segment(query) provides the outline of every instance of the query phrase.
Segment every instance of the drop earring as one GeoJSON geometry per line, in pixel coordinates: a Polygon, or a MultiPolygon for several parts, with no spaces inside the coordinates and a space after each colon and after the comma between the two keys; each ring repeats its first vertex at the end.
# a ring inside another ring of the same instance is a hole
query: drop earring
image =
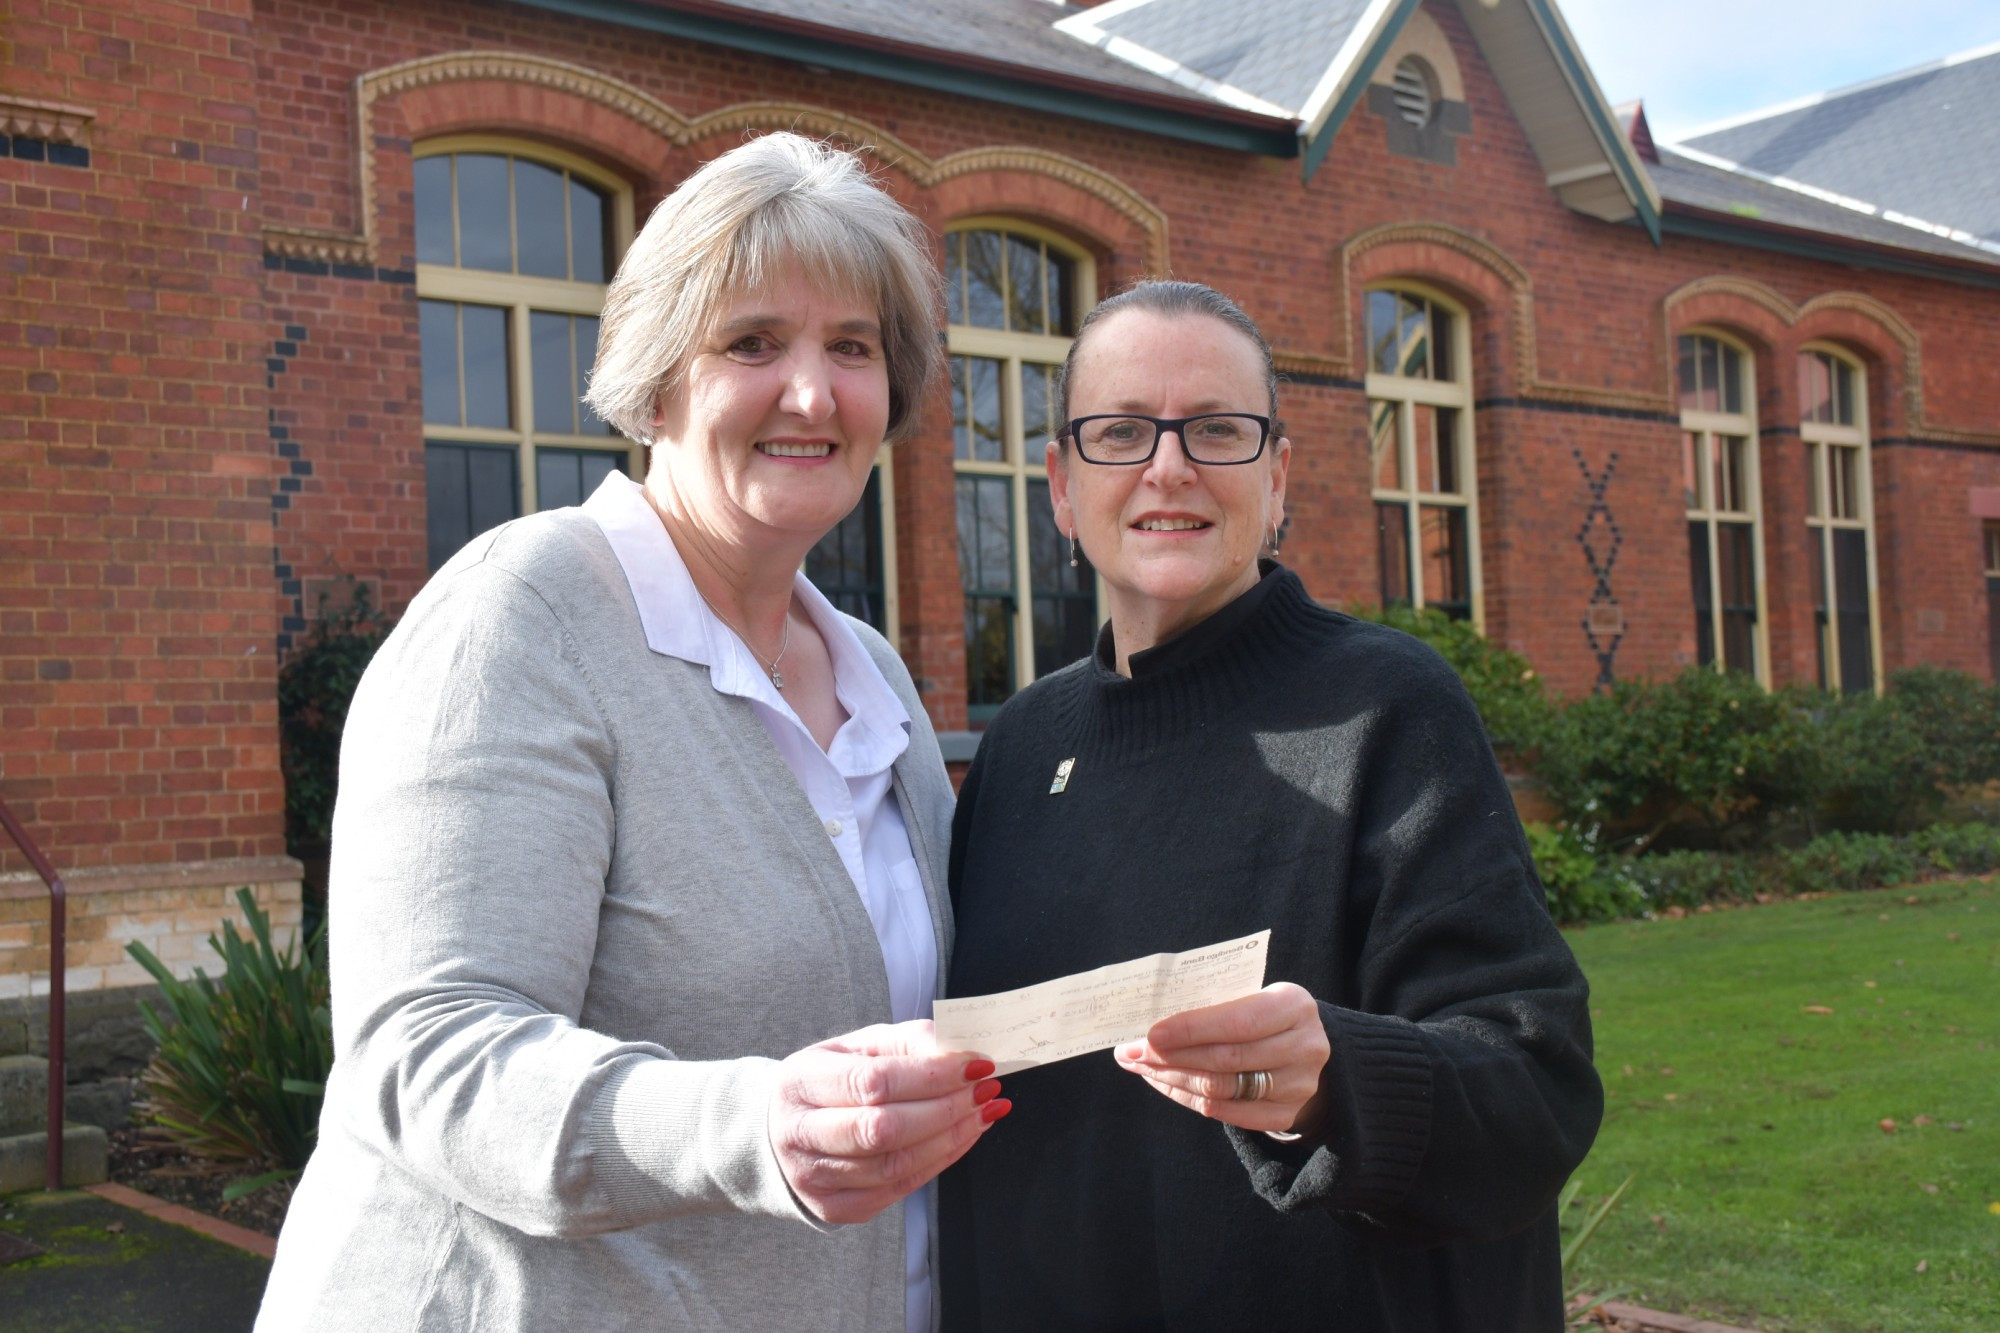
{"type": "Polygon", "coordinates": [[[1276,557],[1280,550],[1281,523],[1274,521],[1271,531],[1269,545],[1272,556],[1276,557]]]}
{"type": "Polygon", "coordinates": [[[1072,568],[1080,568],[1079,547],[1074,531],[1071,532],[1070,537],[1071,549],[1069,563],[1072,568]]]}

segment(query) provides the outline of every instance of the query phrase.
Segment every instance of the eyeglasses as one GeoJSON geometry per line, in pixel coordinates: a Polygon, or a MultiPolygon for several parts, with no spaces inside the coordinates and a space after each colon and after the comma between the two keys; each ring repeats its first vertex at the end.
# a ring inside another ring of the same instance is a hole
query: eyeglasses
{"type": "Polygon", "coordinates": [[[1251,463],[1261,455],[1272,425],[1269,417],[1240,413],[1215,413],[1169,419],[1127,414],[1090,415],[1070,420],[1062,436],[1075,441],[1081,456],[1092,464],[1118,466],[1143,465],[1153,458],[1162,435],[1173,431],[1189,461],[1213,467],[1251,463]]]}

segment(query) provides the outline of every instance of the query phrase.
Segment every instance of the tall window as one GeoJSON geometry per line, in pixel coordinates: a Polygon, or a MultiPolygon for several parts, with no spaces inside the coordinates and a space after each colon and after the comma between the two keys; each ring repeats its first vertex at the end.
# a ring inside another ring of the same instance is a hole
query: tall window
{"type": "Polygon", "coordinates": [[[1741,349],[1705,333],[1679,336],[1677,373],[1683,445],[1683,481],[1690,545],[1691,571],[1698,663],[1722,669],[1746,671],[1769,683],[1763,647],[1764,583],[1759,480],[1751,362],[1741,349]]]}
{"type": "Polygon", "coordinates": [[[630,234],[630,196],[585,162],[546,148],[520,150],[501,142],[467,138],[434,141],[421,147],[414,171],[430,569],[436,569],[473,535],[521,514],[580,502],[611,470],[637,471],[637,451],[579,402],[594,362],[599,316],[617,245],[630,234]]]}
{"type": "Polygon", "coordinates": [[[895,612],[896,569],[892,525],[894,506],[890,446],[883,445],[857,508],[818,541],[805,560],[805,573],[837,609],[864,621],[896,643],[898,630],[895,612]]]}
{"type": "Polygon", "coordinates": [[[2000,521],[1988,519],[1983,524],[1984,561],[1989,619],[1989,669],[1993,680],[2000,683],[2000,521]]]}
{"type": "Polygon", "coordinates": [[[1385,289],[1367,293],[1368,372],[1366,382],[1371,422],[1371,481],[1377,520],[1381,602],[1435,607],[1453,617],[1483,623],[1478,545],[1479,539],[1473,444],[1472,388],[1466,320],[1432,296],[1413,290],[1385,289]]]}
{"type": "Polygon", "coordinates": [[[1850,694],[1873,691],[1880,673],[1871,479],[1864,371],[1831,351],[1808,349],[1799,356],[1801,424],[1807,463],[1807,512],[1818,639],[1819,680],[1823,689],[1850,694]]]}
{"type": "Polygon", "coordinates": [[[1016,689],[1091,652],[1098,621],[1094,576],[1087,564],[1071,567],[1068,538],[1055,527],[1043,448],[1057,434],[1055,380],[1093,286],[1092,265],[1050,238],[1011,222],[976,220],[946,234],[946,268],[960,566],[964,590],[968,716],[975,724],[987,721],[1016,689]]]}

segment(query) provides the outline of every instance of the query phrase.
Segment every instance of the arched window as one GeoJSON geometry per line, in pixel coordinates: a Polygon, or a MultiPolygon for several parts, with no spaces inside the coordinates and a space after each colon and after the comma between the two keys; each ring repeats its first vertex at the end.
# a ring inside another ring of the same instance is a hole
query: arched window
{"type": "Polygon", "coordinates": [[[1737,346],[1709,333],[1693,333],[1677,338],[1677,379],[1683,443],[1684,496],[1688,526],[1698,663],[1749,672],[1768,685],[1768,654],[1764,643],[1765,587],[1753,366],[1750,356],[1737,346]]]}
{"type": "Polygon", "coordinates": [[[1067,540],[1054,524],[1043,447],[1059,432],[1054,385],[1082,314],[1094,298],[1092,261],[1049,234],[1012,220],[972,219],[953,227],[945,238],[960,567],[965,597],[968,718],[975,724],[989,720],[1015,689],[1092,651],[1098,618],[1094,575],[1087,565],[1072,568],[1067,540]]]}
{"type": "Polygon", "coordinates": [[[477,533],[524,513],[578,503],[612,470],[638,473],[641,453],[580,403],[594,359],[605,286],[632,226],[630,191],[580,158],[549,148],[467,136],[420,144],[414,174],[430,568],[435,569],[477,533]]]}
{"type": "Polygon", "coordinates": [[[1871,468],[1864,368],[1833,350],[1810,347],[1799,354],[1800,433],[1806,447],[1807,513],[1818,638],[1819,679],[1823,689],[1857,694],[1875,689],[1880,676],[1871,468]]]}
{"type": "Polygon", "coordinates": [[[1366,301],[1368,364],[1366,380],[1371,426],[1371,483],[1378,525],[1379,592],[1382,603],[1430,606],[1483,627],[1469,335],[1464,314],[1420,288],[1396,287],[1368,291],[1366,301]]]}

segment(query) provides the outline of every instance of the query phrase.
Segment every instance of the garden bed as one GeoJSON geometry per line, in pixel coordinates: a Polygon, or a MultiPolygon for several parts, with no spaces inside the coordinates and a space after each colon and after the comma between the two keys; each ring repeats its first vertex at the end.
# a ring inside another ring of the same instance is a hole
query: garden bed
{"type": "Polygon", "coordinates": [[[178,1150],[152,1130],[130,1127],[111,1132],[109,1163],[111,1181],[272,1237],[278,1236],[293,1192],[291,1182],[280,1182],[233,1201],[224,1202],[223,1194],[233,1182],[259,1173],[260,1168],[224,1167],[178,1150]]]}

